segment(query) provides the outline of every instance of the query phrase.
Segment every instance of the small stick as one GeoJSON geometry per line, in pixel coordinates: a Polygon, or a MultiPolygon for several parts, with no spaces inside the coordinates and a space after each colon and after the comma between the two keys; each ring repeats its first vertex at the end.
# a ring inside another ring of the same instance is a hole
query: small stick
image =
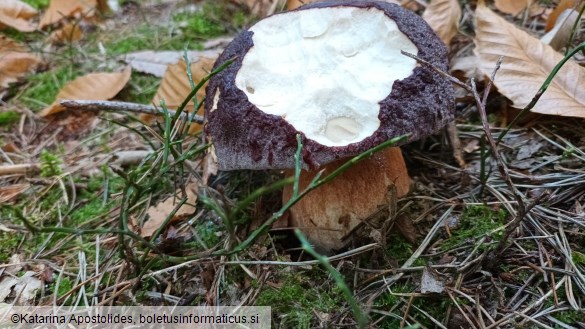
{"type": "Polygon", "coordinates": [[[10,175],[15,174],[25,174],[29,172],[33,172],[38,171],[40,167],[38,164],[31,163],[29,164],[20,164],[12,165],[0,166],[0,176],[10,175]]]}
{"type": "Polygon", "coordinates": [[[470,93],[473,93],[472,88],[468,85],[462,82],[449,74],[438,68],[434,65],[423,59],[422,59],[415,55],[401,50],[402,55],[404,55],[411,58],[424,65],[446,78],[454,84],[455,84],[464,89],[470,93]]]}
{"type": "MultiPolygon", "coordinates": [[[[59,103],[66,108],[72,110],[95,111],[122,112],[128,112],[148,114],[160,116],[164,115],[164,111],[152,105],[148,105],[125,102],[113,101],[74,100],[63,100],[59,103]]],[[[204,117],[194,114],[192,122],[202,124],[204,123],[204,117]]],[[[186,120],[190,114],[188,113],[181,113],[180,118],[186,120]]],[[[167,110],[171,117],[177,113],[173,110],[167,110]]]]}

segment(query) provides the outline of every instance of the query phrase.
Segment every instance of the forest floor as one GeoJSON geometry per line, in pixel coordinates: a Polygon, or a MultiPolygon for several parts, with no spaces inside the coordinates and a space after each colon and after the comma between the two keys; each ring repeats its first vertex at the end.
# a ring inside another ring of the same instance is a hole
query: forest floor
{"type": "MultiPolygon", "coordinates": [[[[273,10],[282,11],[286,2],[257,1],[265,7],[246,7],[246,1],[122,1],[119,9],[100,12],[97,8],[47,25],[43,30],[7,27],[0,31],[0,73],[8,38],[22,46],[33,66],[26,66],[29,72],[5,84],[0,74],[0,303],[27,305],[270,305],[274,328],[315,328],[356,327],[358,314],[350,305],[355,302],[368,317],[371,328],[585,328],[585,129],[582,118],[526,113],[507,130],[518,112],[502,88],[492,88],[485,104],[479,107],[473,96],[458,88],[455,126],[459,137],[444,132],[401,148],[412,180],[410,193],[395,203],[383,242],[355,237],[347,247],[328,256],[333,269],[314,259],[290,228],[275,228],[235,253],[230,253],[258,230],[259,226],[282,208],[281,189],[269,188],[285,177],[278,171],[215,171],[209,159],[206,142],[201,139],[201,126],[193,124],[190,129],[170,116],[159,115],[159,119],[126,111],[63,110],[53,103],[59,93],[89,100],[96,93],[113,94],[105,98],[139,104],[180,104],[195,84],[211,70],[211,65],[226,43],[237,33],[273,10]],[[189,81],[183,55],[188,49],[194,81],[189,81]],[[494,138],[503,137],[494,148],[486,139],[486,126],[494,138]],[[140,51],[170,51],[164,56],[140,51]],[[343,293],[344,287],[353,292],[350,299],[343,293]],[[182,93],[167,86],[182,86],[182,93]]],[[[466,84],[471,77],[479,78],[473,58],[476,1],[460,1],[461,15],[450,47],[451,73],[466,84]]],[[[513,25],[539,38],[557,3],[540,1],[516,15],[503,13],[491,3],[487,5],[513,25]]],[[[31,19],[37,23],[52,1],[29,0],[39,13],[31,19]]],[[[570,50],[584,40],[582,29],[577,25],[570,50]]],[[[425,10],[424,1],[412,1],[409,6],[421,15],[425,10]]],[[[476,89],[483,96],[488,79],[481,78],[476,89]]],[[[583,71],[584,55],[579,52],[574,58],[583,71]]]]}

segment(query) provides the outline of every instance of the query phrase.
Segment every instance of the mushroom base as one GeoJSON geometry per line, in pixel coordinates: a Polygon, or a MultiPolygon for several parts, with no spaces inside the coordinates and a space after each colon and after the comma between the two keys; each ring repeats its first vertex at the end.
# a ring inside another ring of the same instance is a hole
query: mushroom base
{"type": "MultiPolygon", "coordinates": [[[[401,151],[398,147],[393,147],[377,153],[371,157],[358,163],[328,183],[309,193],[291,208],[289,222],[292,227],[299,228],[320,251],[326,252],[344,247],[357,226],[384,213],[388,206],[389,196],[398,198],[406,195],[409,191],[410,181],[401,151]]],[[[302,171],[299,183],[299,189],[303,190],[320,170],[324,170],[323,176],[328,175],[348,160],[340,160],[313,171],[302,171]]],[[[283,192],[283,202],[287,202],[292,194],[292,186],[287,186],[283,192]]],[[[291,169],[287,174],[295,174],[291,169]]]]}

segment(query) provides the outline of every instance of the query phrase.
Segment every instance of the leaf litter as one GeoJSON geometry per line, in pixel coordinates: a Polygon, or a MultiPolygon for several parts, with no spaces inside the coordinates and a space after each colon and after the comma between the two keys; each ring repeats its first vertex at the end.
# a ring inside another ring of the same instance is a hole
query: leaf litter
{"type": "MultiPolygon", "coordinates": [[[[0,300],[13,302],[26,279],[31,288],[18,303],[66,303],[68,298],[83,296],[83,291],[96,291],[106,300],[126,304],[136,301],[132,288],[156,280],[164,283],[144,289],[143,303],[181,302],[253,305],[256,298],[283,286],[286,276],[300,279],[302,289],[329,299],[328,287],[334,286],[329,275],[298,253],[285,228],[278,229],[232,259],[212,253],[246,238],[247,226],[263,222],[265,216],[279,209],[278,195],[268,195],[238,211],[236,223],[224,222],[225,214],[254,190],[278,179],[279,173],[218,173],[211,147],[198,153],[189,147],[202,141],[199,134],[168,141],[161,122],[144,125],[127,113],[99,113],[104,120],[88,125],[75,135],[65,136],[65,123],[79,113],[64,111],[50,115],[50,120],[42,119],[19,103],[18,88],[26,88],[26,82],[41,64],[39,59],[3,84],[8,96],[0,106],[0,112],[19,108],[20,122],[7,128],[0,125],[0,167],[39,164],[44,168],[57,167],[53,177],[25,171],[0,177],[0,235],[0,255],[22,255],[23,261],[42,260],[47,267],[23,267],[25,275],[0,274],[0,300]],[[134,239],[125,239],[121,249],[118,234],[35,235],[40,242],[31,246],[32,236],[6,202],[16,206],[39,227],[116,230],[126,215],[130,230],[149,240],[160,229],[153,251],[134,239]],[[130,209],[124,204],[124,180],[131,180],[139,190],[145,180],[154,182],[130,209]],[[137,262],[142,254],[166,260],[136,276],[132,264],[118,257],[120,253],[137,262]],[[162,172],[151,174],[174,144],[162,172]],[[117,281],[101,281],[105,270],[118,277],[117,281]],[[71,293],[64,295],[52,290],[57,283],[71,293]],[[178,149],[195,155],[184,163],[178,149]],[[39,283],[45,284],[47,300],[37,292],[39,283]],[[170,254],[185,258],[166,263],[170,254]],[[77,280],[83,272],[88,281],[77,280]],[[188,202],[176,208],[183,197],[188,202]]],[[[417,323],[426,327],[486,327],[529,326],[535,323],[566,328],[582,325],[581,311],[585,294],[584,201],[585,132],[579,121],[561,116],[582,116],[582,57],[577,56],[546,91],[533,111],[550,115],[524,118],[503,137],[497,149],[505,161],[508,174],[527,202],[538,200],[509,238],[509,245],[494,259],[487,255],[496,248],[518,207],[485,143],[477,111],[469,96],[459,98],[457,126],[467,166],[462,168],[449,156],[451,148],[438,137],[402,149],[410,158],[414,192],[398,203],[396,217],[409,220],[407,239],[391,233],[385,247],[363,250],[364,240],[331,258],[355,293],[355,298],[369,310],[373,322],[391,327],[417,323]]],[[[455,1],[435,0],[428,3],[416,1],[401,1],[424,16],[451,47],[452,70],[464,82],[474,77],[482,89],[500,56],[505,56],[487,105],[492,132],[497,137],[516,110],[525,106],[563,54],[539,41],[545,25],[560,26],[564,9],[579,9],[576,2],[561,1],[552,14],[531,16],[540,23],[533,26],[522,20],[522,13],[531,14],[534,8],[515,1],[498,1],[491,7],[513,16],[502,16],[481,5],[473,13],[474,3],[459,7],[455,1]],[[470,25],[473,14],[478,23],[476,28],[470,25]]],[[[107,45],[67,59],[79,68],[79,57],[92,68],[85,67],[78,87],[63,87],[59,96],[81,99],[124,100],[134,92],[141,69],[120,71],[120,64],[107,57],[107,45]],[[115,74],[115,78],[94,78],[93,74],[115,74]]],[[[159,67],[152,72],[168,72],[144,103],[179,105],[191,89],[182,51],[170,50],[167,61],[161,59],[160,49],[146,49],[126,55],[159,67]]],[[[308,310],[311,327],[352,326],[352,317],[345,302],[339,299],[332,310],[308,310]]],[[[209,73],[214,57],[204,52],[215,47],[190,49],[194,83],[209,73]]],[[[95,4],[44,21],[58,29],[95,11],[95,4]]],[[[263,1],[269,8],[255,11],[253,2],[228,1],[242,4],[247,13],[261,16],[288,6],[299,6],[297,1],[263,1]]],[[[54,47],[56,53],[72,45],[86,47],[88,39],[63,38],[54,47]]],[[[27,46],[9,40],[10,52],[40,57],[27,46]]],[[[285,326],[292,314],[279,314],[275,321],[285,326]]],[[[14,66],[0,57],[0,68],[14,66]]],[[[42,18],[38,13],[24,21],[35,22],[42,18]]],[[[53,64],[55,59],[45,54],[42,58],[53,64]]],[[[169,136],[180,136],[176,125],[169,136]]],[[[60,1],[52,1],[45,14],[60,1]]],[[[573,47],[583,37],[577,34],[573,47]]],[[[15,262],[3,259],[4,266],[15,262]]]]}

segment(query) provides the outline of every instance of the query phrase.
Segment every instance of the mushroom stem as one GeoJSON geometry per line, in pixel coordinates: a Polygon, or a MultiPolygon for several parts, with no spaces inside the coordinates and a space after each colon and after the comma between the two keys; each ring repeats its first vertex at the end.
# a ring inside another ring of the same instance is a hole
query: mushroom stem
{"type": "MultiPolygon", "coordinates": [[[[299,228],[318,249],[327,252],[333,249],[342,248],[347,242],[345,237],[364,221],[372,217],[388,204],[389,191],[394,187],[395,195],[398,198],[408,194],[410,181],[401,151],[398,147],[392,147],[375,154],[371,157],[358,163],[330,182],[309,193],[290,209],[290,225],[299,228]]],[[[313,171],[303,171],[300,176],[299,189],[303,190],[320,170],[324,170],[323,177],[344,164],[346,160],[340,160],[313,171]]],[[[283,202],[288,201],[292,194],[293,186],[287,186],[283,191],[283,202]]],[[[292,170],[286,174],[293,174],[292,170]]]]}

